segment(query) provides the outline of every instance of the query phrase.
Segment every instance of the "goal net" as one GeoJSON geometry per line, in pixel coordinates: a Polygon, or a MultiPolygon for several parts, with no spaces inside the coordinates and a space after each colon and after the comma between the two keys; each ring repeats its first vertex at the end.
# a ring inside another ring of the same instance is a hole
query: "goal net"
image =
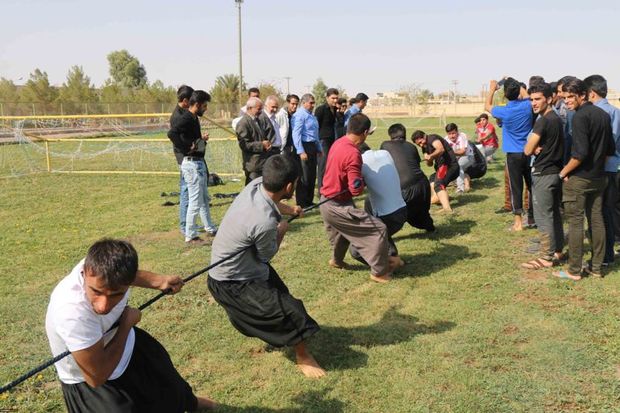
{"type": "MultiPolygon", "coordinates": [[[[169,127],[169,113],[144,114],[54,116],[0,117],[0,177],[17,176],[44,172],[94,174],[112,173],[117,174],[178,174],[178,167],[172,151],[172,145],[166,134],[169,127]]],[[[210,171],[223,176],[233,176],[242,175],[242,163],[240,151],[234,132],[222,123],[203,116],[201,120],[202,132],[208,131],[210,136],[205,156],[210,171]]]]}

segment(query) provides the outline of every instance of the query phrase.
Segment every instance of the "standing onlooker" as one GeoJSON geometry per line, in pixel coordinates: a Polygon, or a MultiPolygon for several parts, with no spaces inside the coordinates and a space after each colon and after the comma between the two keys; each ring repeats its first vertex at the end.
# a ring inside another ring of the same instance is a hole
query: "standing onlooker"
{"type": "Polygon", "coordinates": [[[319,127],[319,138],[323,152],[323,156],[318,159],[317,172],[317,184],[319,191],[322,185],[322,178],[324,173],[326,162],[330,148],[336,138],[336,116],[338,99],[339,93],[337,89],[333,88],[329,88],[326,92],[326,103],[318,106],[314,111],[314,115],[317,119],[319,127]]]}
{"type": "Polygon", "coordinates": [[[476,142],[482,146],[483,152],[487,162],[488,163],[493,161],[493,156],[499,146],[498,138],[494,126],[489,122],[487,113],[484,113],[479,116],[479,120],[476,124],[476,133],[477,137],[476,142]]]}
{"type": "Polygon", "coordinates": [[[269,137],[274,133],[270,124],[261,126],[257,120],[262,112],[263,104],[259,98],[253,97],[247,101],[245,114],[241,118],[236,126],[236,133],[239,145],[242,151],[243,167],[246,179],[245,186],[254,179],[262,175],[262,168],[265,161],[272,152],[272,143],[269,137]]]}
{"type": "MultiPolygon", "coordinates": [[[[248,91],[248,99],[255,98],[261,99],[260,98],[260,90],[256,87],[251,87],[248,91]]],[[[247,104],[240,108],[239,117],[241,117],[246,113],[247,109],[247,104]]]]}
{"type": "MultiPolygon", "coordinates": [[[[510,191],[514,221],[511,230],[520,232],[523,228],[522,218],[523,210],[523,187],[524,181],[531,200],[531,182],[530,157],[525,155],[523,151],[529,134],[532,128],[532,108],[526,92],[522,85],[511,77],[505,79],[504,86],[504,95],[508,101],[507,106],[493,106],[493,97],[498,88],[498,81],[491,80],[485,103],[485,110],[491,113],[496,118],[501,119],[503,126],[503,136],[502,149],[507,155],[506,163],[509,177],[510,191]]],[[[528,216],[528,225],[533,225],[534,221],[532,203],[529,201],[528,216]]]]}
{"type": "Polygon", "coordinates": [[[571,159],[572,130],[572,119],[575,112],[568,108],[564,100],[565,93],[563,89],[563,86],[570,81],[577,78],[573,76],[565,76],[556,82],[556,97],[557,99],[554,105],[554,110],[562,120],[564,127],[564,136],[565,140],[563,161],[565,165],[571,159]]]}
{"type": "Polygon", "coordinates": [[[604,193],[603,208],[603,216],[605,224],[606,238],[606,245],[604,261],[604,265],[608,265],[614,261],[614,246],[616,235],[615,230],[620,222],[620,218],[616,213],[616,206],[619,196],[618,190],[619,186],[618,177],[618,170],[620,167],[620,110],[610,104],[606,98],[607,94],[607,84],[606,79],[599,75],[592,75],[584,79],[588,94],[588,100],[598,107],[602,109],[610,116],[611,120],[612,133],[615,146],[615,154],[607,158],[605,165],[605,174],[607,177],[607,185],[604,193]]]}
{"type": "Polygon", "coordinates": [[[339,98],[337,103],[336,122],[335,128],[336,130],[336,139],[340,138],[346,134],[346,129],[344,125],[344,114],[348,108],[347,103],[347,98],[339,98]]]}
{"type": "Polygon", "coordinates": [[[464,171],[474,163],[474,154],[467,137],[465,133],[459,132],[457,124],[449,123],[445,128],[447,135],[444,139],[445,139],[452,149],[457,158],[459,166],[459,175],[456,181],[457,185],[457,193],[462,193],[470,191],[470,178],[464,171]]]}
{"type": "Polygon", "coordinates": [[[558,175],[563,166],[564,142],[562,121],[558,115],[554,112],[552,104],[552,90],[550,85],[538,82],[528,89],[534,114],[538,116],[524,150],[527,156],[536,155],[531,169],[533,185],[532,196],[534,214],[540,235],[540,257],[523,264],[522,267],[529,269],[547,268],[558,264],[562,256],[562,251],[564,243],[564,235],[560,210],[562,194],[562,182],[558,175]]]}
{"type": "Polygon", "coordinates": [[[189,101],[194,90],[194,89],[187,85],[183,85],[177,89],[177,97],[178,103],[170,118],[170,129],[168,132],[168,137],[173,143],[173,152],[177,161],[180,173],[179,206],[179,222],[181,233],[185,234],[186,219],[188,204],[188,190],[181,170],[181,166],[184,156],[180,148],[177,148],[174,144],[176,137],[172,136],[179,131],[174,127],[189,107],[189,101]]]}
{"type": "Polygon", "coordinates": [[[301,176],[297,185],[296,194],[296,198],[297,204],[304,208],[313,204],[317,167],[317,161],[318,157],[322,156],[322,148],[319,139],[319,128],[317,119],[312,113],[315,103],[315,97],[311,94],[304,94],[301,99],[302,107],[296,111],[291,119],[292,137],[293,143],[301,163],[301,176]]]}
{"type": "Polygon", "coordinates": [[[348,125],[348,121],[354,114],[361,113],[366,106],[369,98],[365,93],[358,93],[354,99],[351,99],[352,102],[350,108],[345,112],[344,117],[344,123],[345,129],[348,125]]]}
{"type": "Polygon", "coordinates": [[[606,112],[587,101],[587,88],[584,82],[574,78],[563,85],[564,97],[568,109],[576,111],[572,121],[573,137],[570,160],[559,173],[559,177],[564,180],[563,187],[563,200],[565,213],[569,224],[569,249],[568,270],[554,273],[557,277],[581,280],[583,246],[584,212],[587,217],[591,231],[592,258],[591,267],[585,269],[592,275],[600,277],[605,250],[605,228],[602,213],[603,196],[607,182],[604,170],[606,157],[615,155],[615,150],[610,117],[606,112]]]}
{"type": "Polygon", "coordinates": [[[286,96],[286,105],[281,108],[276,115],[276,120],[280,126],[280,135],[283,141],[282,154],[292,159],[297,159],[292,139],[292,129],[290,126],[290,119],[297,110],[299,102],[299,97],[293,93],[286,96]]]}
{"type": "Polygon", "coordinates": [[[199,244],[204,242],[199,238],[195,225],[195,218],[199,215],[207,233],[214,236],[218,229],[212,221],[209,208],[208,179],[205,158],[206,143],[209,137],[208,133],[201,134],[200,122],[199,118],[203,115],[211,98],[209,94],[201,90],[192,92],[189,102],[189,108],[172,127],[173,131],[169,135],[184,156],[181,166],[183,176],[188,188],[188,196],[189,200],[186,218],[185,237],[185,242],[199,244]]]}
{"type": "Polygon", "coordinates": [[[429,213],[431,197],[430,184],[428,179],[420,167],[421,160],[417,149],[413,144],[406,141],[406,128],[401,124],[393,124],[388,129],[388,134],[391,140],[383,142],[380,148],[389,152],[393,159],[398,173],[402,196],[406,204],[407,210],[407,221],[411,226],[431,232],[435,231],[433,220],[429,213]]]}

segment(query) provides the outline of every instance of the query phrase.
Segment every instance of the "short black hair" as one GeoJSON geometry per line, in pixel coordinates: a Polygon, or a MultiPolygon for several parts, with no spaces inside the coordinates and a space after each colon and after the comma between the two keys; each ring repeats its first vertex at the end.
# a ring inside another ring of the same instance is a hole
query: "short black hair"
{"type": "Polygon", "coordinates": [[[356,103],[360,101],[368,101],[369,99],[369,97],[364,93],[359,92],[355,97],[356,101],[355,103],[356,103]]]}
{"type": "Polygon", "coordinates": [[[342,97],[338,99],[338,104],[342,105],[343,104],[347,104],[347,99],[343,97],[342,97]]]}
{"type": "Polygon", "coordinates": [[[578,78],[574,78],[566,83],[562,85],[562,89],[564,92],[573,93],[579,96],[587,94],[587,88],[584,82],[578,78]]]}
{"type": "Polygon", "coordinates": [[[256,87],[252,87],[248,89],[248,95],[249,97],[251,93],[258,93],[260,96],[260,92],[259,88],[256,87]]]}
{"type": "Polygon", "coordinates": [[[577,79],[575,76],[568,75],[563,77],[557,81],[558,86],[561,85],[563,86],[572,80],[577,79]]]}
{"type": "Polygon", "coordinates": [[[482,119],[483,118],[487,120],[488,120],[489,117],[488,116],[486,113],[483,113],[479,115],[480,116],[478,117],[482,119]]]}
{"type": "Polygon", "coordinates": [[[335,88],[328,88],[326,91],[325,96],[328,97],[334,95],[339,95],[339,91],[335,88]]]}
{"type": "Polygon", "coordinates": [[[361,135],[366,131],[370,131],[371,122],[369,118],[365,114],[361,113],[357,113],[350,117],[347,127],[347,133],[351,133],[357,135],[361,135]]]}
{"type": "Polygon", "coordinates": [[[550,82],[549,84],[552,90],[552,91],[554,94],[558,92],[557,91],[558,82],[550,82]]]}
{"type": "Polygon", "coordinates": [[[128,241],[105,238],[94,243],[88,250],[84,264],[84,271],[93,276],[102,277],[107,288],[114,290],[118,289],[122,286],[128,286],[134,282],[138,269],[138,256],[134,247],[128,241]]]}
{"type": "Polygon", "coordinates": [[[528,84],[529,87],[533,86],[534,84],[541,83],[545,83],[544,77],[536,75],[530,77],[528,84]]]}
{"type": "Polygon", "coordinates": [[[177,96],[178,102],[181,102],[186,99],[190,99],[192,94],[195,90],[193,88],[187,85],[183,85],[178,88],[177,92],[177,96]]]}
{"type": "Polygon", "coordinates": [[[348,102],[349,105],[353,105],[353,104],[357,103],[357,99],[355,98],[350,98],[348,102]]]}
{"type": "Polygon", "coordinates": [[[458,126],[454,123],[448,123],[445,127],[445,131],[447,132],[458,131],[458,126]]]}
{"type": "Polygon", "coordinates": [[[420,130],[415,130],[417,131],[414,131],[411,137],[411,139],[415,142],[417,139],[422,138],[426,136],[425,132],[424,132],[420,130]]]}
{"type": "Polygon", "coordinates": [[[402,140],[406,139],[406,130],[405,126],[399,123],[398,123],[391,125],[388,129],[388,134],[392,140],[396,139],[400,139],[402,140]]]}
{"type": "Polygon", "coordinates": [[[189,102],[190,105],[194,105],[198,103],[202,104],[203,103],[207,103],[211,101],[211,96],[206,92],[202,90],[197,90],[192,93],[189,102]]]}
{"type": "Polygon", "coordinates": [[[538,93],[542,93],[545,98],[551,98],[553,95],[553,91],[550,85],[546,83],[542,82],[538,82],[531,85],[528,90],[528,94],[538,93]]]}
{"type": "Polygon", "coordinates": [[[588,91],[592,91],[602,98],[606,98],[608,90],[607,85],[607,81],[603,76],[599,75],[592,75],[587,77],[583,80],[585,84],[588,91]]]}
{"type": "Polygon", "coordinates": [[[296,99],[299,103],[300,99],[299,96],[295,94],[288,94],[286,97],[286,101],[290,103],[290,102],[292,99],[296,99]]]}
{"type": "Polygon", "coordinates": [[[517,99],[520,93],[521,85],[517,80],[509,76],[505,81],[504,86],[504,95],[509,101],[513,101],[517,99]]]}
{"type": "Polygon", "coordinates": [[[297,167],[288,157],[281,155],[273,155],[267,159],[263,167],[263,185],[265,189],[271,192],[278,192],[285,188],[287,184],[295,182],[299,175],[297,167]]]}
{"type": "Polygon", "coordinates": [[[480,122],[481,118],[479,115],[478,118],[477,116],[474,120],[474,123],[477,124],[480,122]]]}

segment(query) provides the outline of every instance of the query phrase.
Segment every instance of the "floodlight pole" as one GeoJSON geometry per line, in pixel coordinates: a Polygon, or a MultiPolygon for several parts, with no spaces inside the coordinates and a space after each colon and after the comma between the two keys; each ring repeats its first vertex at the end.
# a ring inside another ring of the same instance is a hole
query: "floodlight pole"
{"type": "Polygon", "coordinates": [[[239,43],[238,47],[239,57],[239,104],[242,105],[244,104],[243,99],[243,83],[242,60],[242,35],[241,12],[241,6],[244,0],[234,0],[238,8],[238,39],[239,43]]]}
{"type": "Polygon", "coordinates": [[[290,81],[291,77],[290,76],[287,76],[283,78],[286,79],[287,83],[287,95],[290,94],[290,81]]]}

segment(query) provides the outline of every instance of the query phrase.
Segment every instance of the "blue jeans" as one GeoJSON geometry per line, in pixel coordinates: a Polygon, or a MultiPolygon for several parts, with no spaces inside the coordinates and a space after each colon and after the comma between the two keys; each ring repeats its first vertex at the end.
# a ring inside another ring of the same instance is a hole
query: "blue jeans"
{"type": "MultiPolygon", "coordinates": [[[[189,200],[188,197],[188,188],[184,179],[182,171],[180,171],[180,176],[179,187],[180,185],[179,194],[180,192],[179,199],[179,219],[180,229],[183,234],[185,234],[186,221],[186,217],[187,213],[189,200]]],[[[178,169],[181,169],[180,165],[178,169]]]]}
{"type": "Polygon", "coordinates": [[[211,219],[209,207],[209,197],[207,185],[207,171],[205,161],[200,161],[184,159],[181,166],[182,173],[188,190],[188,204],[186,217],[185,236],[186,242],[198,236],[198,233],[195,228],[195,222],[198,215],[200,215],[201,220],[207,231],[215,231],[216,228],[211,219]]]}

